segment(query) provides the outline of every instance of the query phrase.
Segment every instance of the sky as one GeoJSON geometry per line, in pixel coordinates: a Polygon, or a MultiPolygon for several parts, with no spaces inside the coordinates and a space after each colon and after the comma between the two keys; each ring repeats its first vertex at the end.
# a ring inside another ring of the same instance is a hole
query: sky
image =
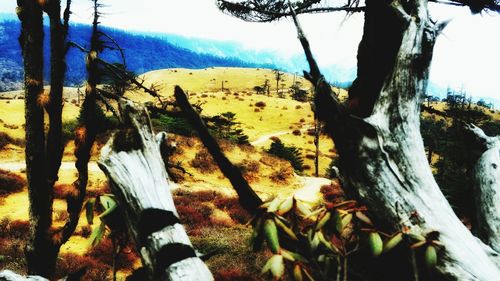
{"type": "MultiPolygon", "coordinates": [[[[274,51],[285,59],[302,53],[293,23],[288,19],[270,23],[248,23],[220,12],[215,5],[215,0],[102,0],[104,14],[101,23],[105,25],[127,30],[176,34],[184,36],[236,42],[249,49],[274,51]]],[[[431,81],[442,87],[450,86],[457,89],[463,89],[473,95],[500,99],[500,85],[498,81],[500,73],[500,16],[491,14],[472,15],[467,8],[453,7],[431,4],[431,14],[435,20],[451,19],[451,22],[438,39],[435,49],[433,63],[431,69],[431,81]]],[[[336,65],[343,67],[355,67],[357,47],[362,35],[363,14],[356,14],[346,18],[345,13],[330,13],[328,14],[300,15],[299,18],[310,41],[312,50],[322,66],[336,65]]],[[[91,0],[73,0],[72,8],[73,12],[72,22],[88,23],[92,21],[91,0]]],[[[0,12],[14,12],[16,0],[0,0],[0,12]]]]}

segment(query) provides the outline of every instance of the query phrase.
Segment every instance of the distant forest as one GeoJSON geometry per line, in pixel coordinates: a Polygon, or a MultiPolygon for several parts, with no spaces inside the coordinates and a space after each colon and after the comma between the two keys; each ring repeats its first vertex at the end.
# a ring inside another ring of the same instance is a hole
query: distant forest
{"type": "MultiPolygon", "coordinates": [[[[275,68],[275,65],[253,63],[244,61],[235,57],[222,57],[197,53],[170,43],[163,39],[150,36],[129,33],[115,29],[103,27],[102,30],[114,39],[124,50],[127,68],[137,74],[159,69],[172,68],[186,68],[199,69],[209,67],[252,67],[275,68]]],[[[18,41],[20,26],[20,22],[7,20],[0,23],[0,92],[19,89],[23,74],[21,50],[18,41]]],[[[67,58],[68,71],[66,77],[66,86],[72,86],[79,85],[86,79],[86,75],[84,54],[73,47],[69,52],[67,58]]],[[[70,27],[69,36],[70,40],[86,48],[92,32],[90,26],[77,24],[70,27]]],[[[108,61],[120,63],[120,52],[106,50],[101,56],[108,61]]],[[[49,29],[45,25],[45,53],[49,53],[49,29]]],[[[49,77],[49,64],[44,64],[45,77],[49,77]]]]}

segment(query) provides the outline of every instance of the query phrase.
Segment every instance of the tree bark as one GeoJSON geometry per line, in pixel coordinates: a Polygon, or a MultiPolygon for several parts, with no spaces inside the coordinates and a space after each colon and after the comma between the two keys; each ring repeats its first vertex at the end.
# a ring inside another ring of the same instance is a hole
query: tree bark
{"type": "Polygon", "coordinates": [[[44,93],[43,84],[43,40],[44,36],[43,27],[42,8],[36,0],[20,0],[18,4],[17,12],[21,23],[21,34],[19,40],[21,46],[24,64],[25,76],[25,120],[26,126],[25,131],[26,147],[25,151],[26,169],[30,207],[30,237],[26,244],[25,251],[29,274],[36,274],[48,277],[52,274],[54,269],[58,250],[53,244],[49,232],[52,222],[52,203],[53,199],[52,186],[46,178],[45,153],[44,117],[43,107],[40,101],[44,93]]]}
{"type": "Polygon", "coordinates": [[[214,280],[208,268],[196,254],[183,227],[180,223],[169,187],[170,183],[160,151],[160,146],[166,137],[166,133],[160,133],[154,138],[150,119],[146,109],[129,101],[121,100],[120,105],[123,117],[128,128],[115,134],[102,149],[99,165],[110,181],[112,191],[117,197],[120,208],[124,211],[126,223],[138,249],[143,263],[149,271],[152,280],[214,280]]]}
{"type": "Polygon", "coordinates": [[[241,204],[249,213],[254,214],[257,212],[259,207],[263,202],[244,178],[239,168],[232,164],[222,151],[219,145],[215,139],[210,133],[202,119],[189,102],[187,96],[179,86],[175,86],[175,97],[178,105],[186,115],[189,121],[198,133],[201,140],[216,162],[223,174],[228,178],[238,195],[239,200],[241,204]]]}
{"type": "Polygon", "coordinates": [[[481,154],[474,169],[474,197],[477,208],[476,212],[478,229],[478,236],[483,242],[492,247],[495,251],[500,252],[500,160],[500,137],[489,137],[479,128],[473,125],[468,125],[467,128],[475,138],[476,147],[470,149],[479,149],[481,154]]]}
{"type": "MultiPolygon", "coordinates": [[[[400,21],[401,40],[394,58],[394,64],[385,77],[381,86],[369,117],[363,119],[346,113],[324,83],[321,74],[313,74],[319,70],[306,43],[299,27],[299,38],[303,44],[312,72],[305,76],[316,83],[316,105],[318,109],[318,115],[324,122],[339,151],[343,180],[348,193],[363,202],[386,228],[396,231],[400,230],[425,236],[431,233],[437,234],[443,246],[439,253],[439,262],[437,268],[441,279],[452,280],[497,280],[500,272],[497,261],[492,258],[496,253],[478,241],[456,216],[443,195],[433,177],[427,161],[420,131],[420,108],[426,90],[428,79],[428,72],[435,40],[444,24],[433,24],[429,18],[426,0],[417,0],[403,4],[395,0],[391,6],[385,5],[386,10],[391,8],[400,21]]],[[[387,30],[371,30],[371,37],[383,33],[387,30]]],[[[375,84],[370,87],[370,92],[374,90],[375,84]]],[[[361,63],[363,57],[357,56],[361,63]]],[[[365,30],[369,28],[365,22],[365,30]]]]}

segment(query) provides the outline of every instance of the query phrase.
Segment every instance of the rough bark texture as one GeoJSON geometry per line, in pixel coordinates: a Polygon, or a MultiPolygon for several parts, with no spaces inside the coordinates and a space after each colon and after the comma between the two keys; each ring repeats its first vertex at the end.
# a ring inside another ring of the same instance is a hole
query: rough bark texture
{"type": "Polygon", "coordinates": [[[216,140],[210,133],[202,119],[189,102],[187,96],[179,86],[175,86],[175,96],[177,103],[181,108],[194,128],[195,128],[198,133],[201,140],[212,156],[224,175],[229,179],[238,196],[240,203],[246,210],[252,214],[256,213],[259,207],[263,203],[259,196],[255,193],[243,176],[239,168],[232,164],[222,151],[216,140]]]}
{"type": "MultiPolygon", "coordinates": [[[[444,245],[439,254],[439,261],[437,269],[440,274],[436,279],[457,280],[497,280],[500,275],[500,270],[491,256],[496,254],[477,240],[456,216],[441,192],[433,177],[427,161],[420,131],[420,106],[426,90],[428,78],[428,72],[435,40],[444,25],[440,24],[436,25],[430,21],[425,0],[418,0],[402,4],[395,0],[390,6],[381,2],[377,4],[391,9],[401,22],[401,40],[394,58],[394,64],[383,81],[369,117],[363,119],[345,114],[341,107],[321,79],[310,79],[316,86],[316,103],[319,118],[326,122],[326,126],[335,143],[340,155],[342,176],[348,192],[359,199],[368,206],[370,211],[388,228],[394,230],[402,230],[423,235],[433,232],[439,233],[439,241],[444,245]]],[[[311,68],[310,78],[314,78],[317,68],[299,27],[299,35],[311,68]]],[[[387,30],[371,30],[371,37],[383,33],[387,30]]],[[[358,60],[364,60],[362,56],[358,56],[358,60]]]]}
{"type": "Polygon", "coordinates": [[[17,13],[21,22],[21,34],[19,39],[23,55],[25,75],[25,93],[26,147],[25,151],[26,165],[26,173],[28,181],[28,188],[30,203],[30,238],[27,242],[25,251],[29,274],[37,274],[50,277],[54,269],[58,250],[53,244],[49,232],[52,222],[52,203],[53,199],[52,186],[46,178],[44,120],[44,112],[39,100],[44,93],[43,86],[43,40],[44,36],[43,27],[42,10],[38,2],[33,0],[18,1],[17,13]]]}
{"type": "Polygon", "coordinates": [[[468,125],[467,129],[471,132],[475,139],[476,145],[475,149],[479,149],[481,154],[475,167],[474,183],[474,196],[477,208],[476,212],[477,216],[478,232],[478,236],[483,242],[492,247],[495,251],[500,252],[500,137],[489,137],[479,128],[473,125],[468,125]]]}
{"type": "Polygon", "coordinates": [[[136,105],[129,101],[121,100],[120,107],[126,124],[129,128],[115,134],[102,149],[99,164],[109,179],[113,193],[117,196],[119,205],[125,214],[126,223],[142,258],[143,263],[149,271],[153,280],[213,280],[211,273],[201,259],[196,256],[195,252],[183,227],[180,223],[169,188],[169,180],[160,151],[160,146],[166,137],[166,133],[161,133],[154,137],[148,113],[144,107],[136,105]]]}
{"type": "Polygon", "coordinates": [[[415,12],[406,12],[402,6],[397,7],[401,13],[401,18],[407,20],[407,26],[403,33],[403,39],[392,70],[383,84],[379,97],[375,104],[372,115],[364,120],[367,126],[358,131],[360,135],[351,146],[346,146],[341,153],[342,171],[350,190],[355,192],[374,214],[394,228],[405,228],[412,232],[426,235],[432,231],[437,231],[441,242],[444,246],[440,254],[438,269],[442,275],[455,280],[496,280],[500,275],[500,271],[473,236],[456,216],[441,192],[433,177],[426,158],[422,139],[419,128],[420,105],[427,86],[428,70],[432,55],[433,46],[438,30],[429,20],[427,12],[427,1],[416,1],[409,10],[415,12]]]}

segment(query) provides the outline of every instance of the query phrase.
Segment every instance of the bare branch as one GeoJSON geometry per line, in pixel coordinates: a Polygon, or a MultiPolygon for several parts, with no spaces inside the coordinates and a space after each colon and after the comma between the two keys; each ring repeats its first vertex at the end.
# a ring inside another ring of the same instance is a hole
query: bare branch
{"type": "Polygon", "coordinates": [[[224,175],[228,178],[239,197],[239,200],[243,208],[244,208],[253,215],[258,211],[258,207],[263,203],[257,194],[253,190],[243,176],[239,168],[232,164],[229,159],[225,156],[217,142],[210,133],[202,119],[189,102],[187,96],[179,86],[176,86],[174,94],[178,104],[186,115],[189,121],[199,134],[201,140],[210,153],[224,175]]]}

